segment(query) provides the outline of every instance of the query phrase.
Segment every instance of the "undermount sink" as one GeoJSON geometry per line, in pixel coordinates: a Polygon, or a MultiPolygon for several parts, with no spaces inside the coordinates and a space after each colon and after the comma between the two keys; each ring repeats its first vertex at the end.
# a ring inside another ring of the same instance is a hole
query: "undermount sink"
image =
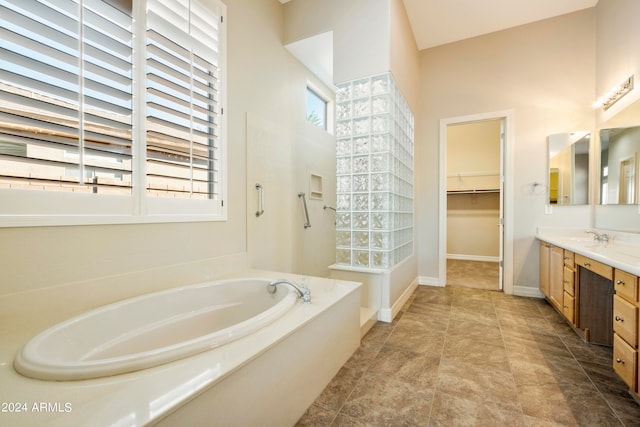
{"type": "Polygon", "coordinates": [[[593,243],[597,243],[597,241],[591,237],[577,237],[573,236],[566,238],[566,239],[573,242],[583,243],[587,243],[591,242],[593,243]]]}

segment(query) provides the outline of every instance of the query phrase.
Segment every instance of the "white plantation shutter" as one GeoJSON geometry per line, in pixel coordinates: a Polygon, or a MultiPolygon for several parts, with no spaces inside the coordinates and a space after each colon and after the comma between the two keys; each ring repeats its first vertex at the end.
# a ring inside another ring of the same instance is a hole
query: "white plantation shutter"
{"type": "Polygon", "coordinates": [[[0,187],[11,188],[126,194],[131,192],[132,154],[132,11],[113,6],[116,0],[50,0],[0,0],[0,37],[4,40],[0,52],[0,187]]]}
{"type": "Polygon", "coordinates": [[[147,165],[147,190],[150,195],[165,197],[185,197],[207,199],[220,199],[221,141],[220,124],[221,111],[220,102],[220,86],[219,35],[221,14],[209,7],[203,7],[194,0],[148,0],[147,5],[147,165]]]}
{"type": "Polygon", "coordinates": [[[226,220],[224,194],[226,190],[224,103],[224,51],[226,37],[223,20],[225,5],[217,0],[138,0],[0,0],[0,190],[0,226],[130,223],[145,222],[226,220]]]}

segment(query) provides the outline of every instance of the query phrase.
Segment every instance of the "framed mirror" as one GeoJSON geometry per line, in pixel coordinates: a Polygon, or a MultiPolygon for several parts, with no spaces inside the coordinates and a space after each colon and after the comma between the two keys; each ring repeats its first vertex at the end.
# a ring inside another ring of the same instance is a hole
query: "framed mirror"
{"type": "Polygon", "coordinates": [[[615,204],[626,205],[632,205],[640,203],[640,174],[638,169],[639,165],[640,141],[640,126],[603,129],[599,131],[600,143],[600,204],[607,205],[615,204]]]}
{"type": "Polygon", "coordinates": [[[548,200],[549,205],[584,205],[589,203],[589,153],[591,134],[587,131],[549,135],[548,140],[549,171],[548,200]]]}

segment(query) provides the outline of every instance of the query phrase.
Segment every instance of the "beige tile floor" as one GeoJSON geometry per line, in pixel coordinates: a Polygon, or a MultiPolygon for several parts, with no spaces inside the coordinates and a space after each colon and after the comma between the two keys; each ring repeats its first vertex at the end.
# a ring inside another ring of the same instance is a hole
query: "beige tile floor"
{"type": "Polygon", "coordinates": [[[640,426],[640,406],[628,395],[626,387],[611,369],[611,349],[583,343],[545,300],[509,296],[500,292],[457,287],[438,288],[419,286],[392,324],[377,323],[363,339],[360,347],[298,422],[299,426],[601,426],[640,426]]]}
{"type": "Polygon", "coordinates": [[[499,274],[497,262],[476,261],[447,259],[447,277],[446,282],[447,286],[454,286],[469,287],[478,289],[499,290],[499,274]]]}

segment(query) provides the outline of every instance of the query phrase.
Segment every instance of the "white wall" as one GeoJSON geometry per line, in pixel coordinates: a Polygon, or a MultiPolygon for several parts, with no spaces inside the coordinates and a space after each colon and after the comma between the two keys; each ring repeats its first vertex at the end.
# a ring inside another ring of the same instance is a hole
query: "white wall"
{"type": "MultiPolygon", "coordinates": [[[[143,272],[179,264],[202,265],[197,262],[247,251],[247,189],[250,187],[246,180],[246,156],[247,156],[246,127],[247,112],[258,114],[265,119],[291,130],[297,137],[290,142],[297,156],[309,147],[316,147],[323,139],[305,120],[304,90],[307,80],[315,78],[283,48],[283,6],[277,0],[227,0],[228,47],[228,221],[209,223],[79,226],[77,227],[0,228],[0,295],[132,272],[143,272]]],[[[286,267],[292,271],[320,273],[320,266],[333,263],[334,235],[318,231],[312,245],[297,235],[300,250],[286,267]]],[[[332,148],[309,148],[308,156],[332,158],[332,148]]],[[[190,272],[190,281],[206,280],[211,273],[205,269],[190,272]]],[[[291,181],[301,181],[304,168],[289,171],[291,181]]],[[[327,176],[336,175],[327,165],[332,163],[333,159],[317,167],[327,176]]],[[[297,205],[291,215],[298,215],[297,205]]],[[[327,188],[333,187],[328,181],[327,188]]]]}
{"type": "MultiPolygon", "coordinates": [[[[448,126],[447,133],[447,175],[452,175],[479,172],[500,171],[500,160],[501,156],[500,143],[500,120],[493,120],[489,121],[468,123],[448,126]]],[[[494,184],[499,185],[498,180],[494,184]]]]}
{"type": "Polygon", "coordinates": [[[638,81],[640,77],[640,57],[637,53],[640,45],[640,27],[637,22],[640,17],[640,3],[636,0],[599,0],[596,6],[597,22],[596,32],[597,36],[596,63],[596,96],[605,95],[611,88],[616,86],[632,75],[636,75],[636,83],[633,91],[605,112],[601,109],[597,109],[597,121],[598,127],[640,98],[640,85],[638,81]]]}
{"type": "Polygon", "coordinates": [[[393,75],[395,80],[410,107],[415,115],[418,105],[418,101],[420,81],[420,55],[411,28],[407,13],[402,0],[389,0],[390,28],[390,70],[393,75]]]}
{"type": "Polygon", "coordinates": [[[292,126],[266,120],[252,111],[247,116],[247,224],[249,263],[255,268],[289,272],[325,277],[329,275],[328,266],[335,262],[335,211],[323,208],[327,205],[335,208],[336,193],[335,152],[335,139],[322,129],[303,122],[299,133],[292,126]],[[322,199],[311,198],[310,177],[311,173],[322,177],[322,199]],[[258,192],[255,187],[256,183],[261,184],[263,193],[264,213],[259,216],[255,214],[258,208],[258,192]],[[297,196],[304,191],[311,227],[304,228],[305,220],[302,199],[297,196]]]}
{"type": "Polygon", "coordinates": [[[500,206],[499,193],[488,193],[484,194],[453,194],[447,196],[447,254],[449,258],[485,261],[497,261],[499,257],[499,230],[498,226],[500,215],[499,205],[500,206]]]}
{"type": "Polygon", "coordinates": [[[334,82],[338,83],[353,80],[358,78],[390,71],[389,59],[390,45],[388,0],[295,0],[285,4],[284,9],[285,22],[284,41],[287,44],[333,30],[334,40],[334,82]]]}
{"type": "MultiPolygon", "coordinates": [[[[419,57],[416,45],[402,0],[322,0],[296,0],[285,4],[285,24],[284,35],[285,43],[292,43],[315,35],[332,31],[334,36],[334,81],[338,83],[391,71],[395,80],[415,115],[418,102],[418,88],[420,84],[419,57]]],[[[394,305],[410,287],[417,276],[417,257],[415,253],[394,270],[390,281],[383,285],[381,305],[389,309],[394,305]]],[[[360,280],[366,281],[366,273],[360,280]]]]}
{"type": "Polygon", "coordinates": [[[547,183],[547,135],[592,128],[595,79],[595,9],[578,12],[422,51],[420,55],[420,103],[416,117],[416,180],[417,236],[419,251],[419,275],[426,278],[438,276],[439,152],[439,123],[441,119],[509,110],[514,111],[514,182],[505,183],[513,187],[514,199],[505,201],[514,209],[514,286],[538,287],[538,254],[535,239],[536,227],[542,225],[590,226],[590,211],[588,207],[571,207],[567,209],[554,209],[553,215],[544,215],[546,192],[537,191],[533,183],[547,183]]]}

